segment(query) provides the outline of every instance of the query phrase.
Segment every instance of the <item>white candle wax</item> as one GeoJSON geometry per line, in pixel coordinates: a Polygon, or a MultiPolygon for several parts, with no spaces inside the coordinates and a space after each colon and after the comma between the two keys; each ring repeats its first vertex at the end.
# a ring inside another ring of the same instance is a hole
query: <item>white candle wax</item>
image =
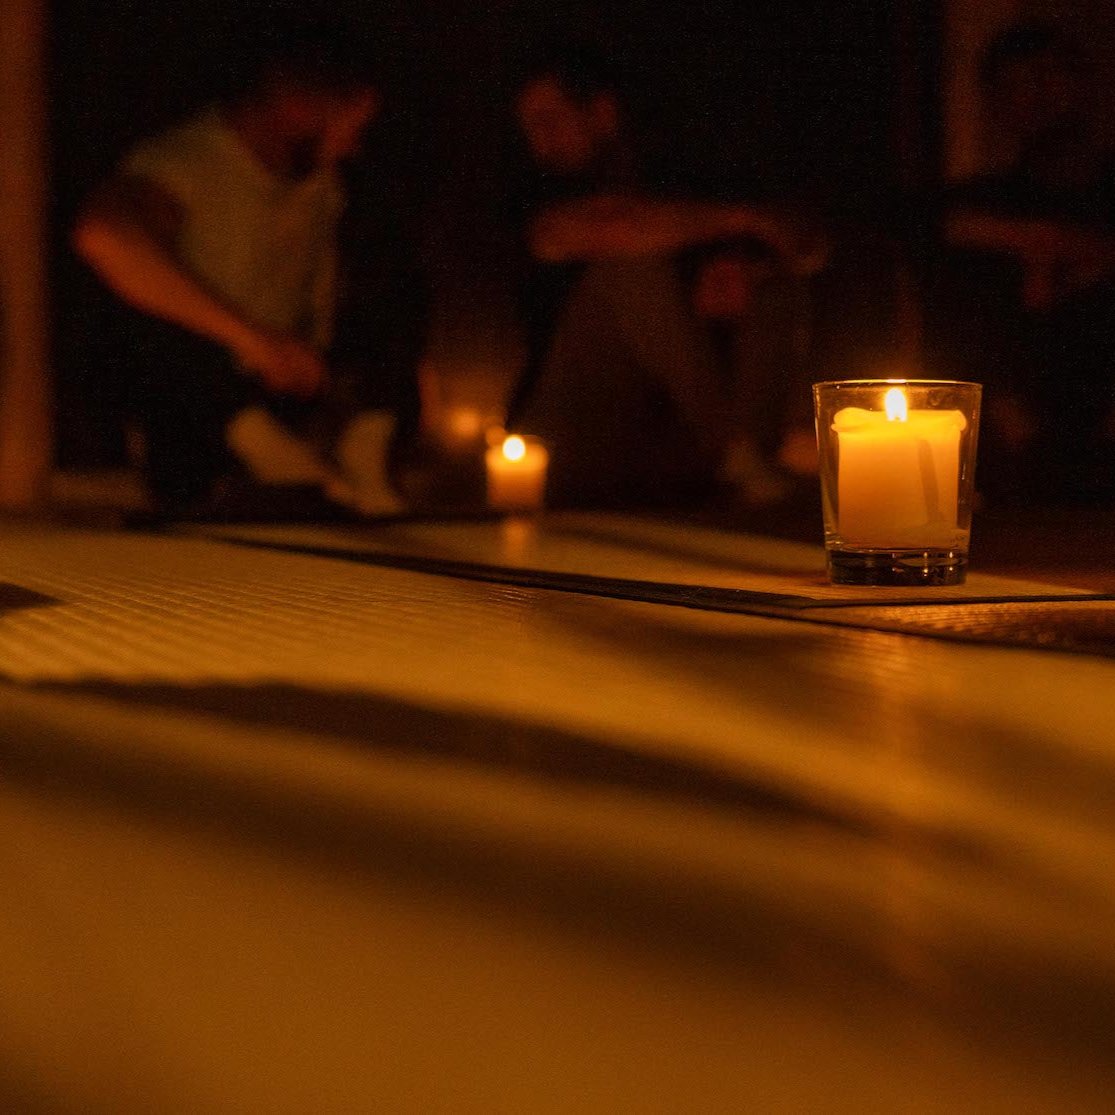
{"type": "Polygon", "coordinates": [[[512,435],[486,450],[487,494],[489,507],[499,510],[533,510],[542,507],[548,463],[548,452],[540,442],[512,435]]]}
{"type": "Polygon", "coordinates": [[[905,397],[899,388],[887,393],[890,415],[850,406],[836,413],[832,422],[838,438],[838,474],[837,515],[842,545],[884,549],[903,548],[952,548],[958,544],[958,491],[961,433],[967,424],[961,411],[952,410],[906,410],[905,397]]]}

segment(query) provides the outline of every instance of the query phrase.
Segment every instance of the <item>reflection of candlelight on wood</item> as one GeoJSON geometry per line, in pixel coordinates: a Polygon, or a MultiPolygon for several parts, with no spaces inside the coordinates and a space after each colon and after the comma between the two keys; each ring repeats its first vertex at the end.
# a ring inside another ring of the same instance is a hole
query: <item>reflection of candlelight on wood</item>
{"type": "Polygon", "coordinates": [[[501,559],[506,563],[520,563],[529,562],[533,559],[537,533],[536,523],[531,519],[523,516],[513,516],[501,521],[499,537],[501,559]]]}
{"type": "Polygon", "coordinates": [[[542,507],[548,461],[548,451],[538,440],[511,434],[486,451],[488,505],[496,510],[533,510],[542,507]]]}

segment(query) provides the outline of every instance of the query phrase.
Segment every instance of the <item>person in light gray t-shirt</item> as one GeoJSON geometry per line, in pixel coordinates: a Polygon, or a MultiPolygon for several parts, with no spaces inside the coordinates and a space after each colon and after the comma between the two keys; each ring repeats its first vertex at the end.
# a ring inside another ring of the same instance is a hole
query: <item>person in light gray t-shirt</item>
{"type": "Polygon", "coordinates": [[[273,37],[259,54],[257,69],[241,93],[135,148],[85,208],[74,231],[74,248],[134,314],[129,335],[138,367],[134,405],[146,435],[149,475],[157,501],[171,509],[206,503],[223,476],[238,467],[262,483],[319,485],[328,495],[372,511],[397,509],[398,501],[386,478],[386,451],[394,420],[390,412],[364,413],[341,435],[329,459],[301,435],[305,412],[327,399],[332,387],[328,358],[337,298],[337,231],[345,200],[337,164],[357,151],[364,131],[380,110],[379,91],[356,52],[328,25],[307,23],[296,36],[273,37]]]}

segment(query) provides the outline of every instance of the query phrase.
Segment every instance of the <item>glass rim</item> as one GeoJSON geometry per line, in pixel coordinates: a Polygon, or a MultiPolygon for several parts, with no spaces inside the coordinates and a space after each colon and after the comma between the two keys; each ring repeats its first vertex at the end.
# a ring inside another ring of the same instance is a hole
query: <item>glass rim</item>
{"type": "Polygon", "coordinates": [[[838,388],[856,388],[890,386],[938,387],[972,387],[982,389],[983,384],[974,381],[916,378],[867,378],[865,379],[831,380],[817,382],[812,385],[814,389],[825,387],[838,388]]]}

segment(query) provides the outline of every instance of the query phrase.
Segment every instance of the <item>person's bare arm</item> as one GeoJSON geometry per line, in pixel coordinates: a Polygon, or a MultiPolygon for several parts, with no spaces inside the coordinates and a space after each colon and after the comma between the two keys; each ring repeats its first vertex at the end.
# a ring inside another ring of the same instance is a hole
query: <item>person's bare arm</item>
{"type": "Polygon", "coordinates": [[[668,201],[611,194],[558,203],[546,209],[535,220],[530,231],[530,246],[535,257],[548,262],[559,262],[671,253],[683,248],[729,236],[752,236],[766,244],[793,269],[819,269],[824,256],[814,266],[817,244],[808,242],[789,220],[769,209],[756,206],[687,201],[668,201]]]}
{"type": "Polygon", "coordinates": [[[948,241],[956,246],[1016,256],[1021,259],[1028,259],[1053,256],[1058,238],[1057,225],[1054,221],[997,214],[975,208],[959,208],[946,217],[945,230],[948,241]]]}
{"type": "Polygon", "coordinates": [[[946,217],[945,232],[948,241],[958,247],[1013,257],[1023,269],[1023,301],[1030,309],[1047,309],[1065,296],[1088,287],[1115,271],[1115,238],[1105,231],[1077,222],[1001,215],[973,208],[960,208],[946,217]]]}
{"type": "Polygon", "coordinates": [[[140,177],[122,177],[109,182],[92,199],[76,223],[72,240],[75,250],[121,298],[138,309],[195,332],[227,348],[246,369],[256,374],[273,390],[306,395],[314,394],[324,382],[325,368],[315,350],[293,338],[277,335],[252,325],[222,303],[177,264],[172,250],[181,228],[182,214],[178,201],[154,183],[140,177]]]}

